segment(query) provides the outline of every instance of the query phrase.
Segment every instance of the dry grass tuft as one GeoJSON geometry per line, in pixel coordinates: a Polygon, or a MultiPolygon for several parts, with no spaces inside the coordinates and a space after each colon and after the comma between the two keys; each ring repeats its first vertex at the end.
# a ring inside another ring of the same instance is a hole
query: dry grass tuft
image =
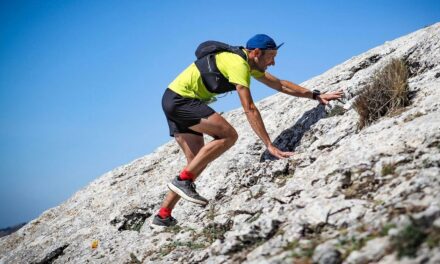
{"type": "Polygon", "coordinates": [[[404,61],[400,59],[394,59],[374,76],[373,81],[363,90],[355,101],[353,106],[360,116],[359,125],[360,129],[372,123],[381,117],[398,109],[409,105],[409,90],[407,81],[409,74],[404,61]]]}

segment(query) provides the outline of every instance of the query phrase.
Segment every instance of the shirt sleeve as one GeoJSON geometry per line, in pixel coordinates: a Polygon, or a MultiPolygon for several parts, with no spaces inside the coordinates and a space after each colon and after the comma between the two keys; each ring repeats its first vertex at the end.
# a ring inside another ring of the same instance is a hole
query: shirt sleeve
{"type": "Polygon", "coordinates": [[[233,67],[228,68],[227,73],[229,82],[241,85],[249,88],[250,86],[250,74],[249,70],[247,66],[244,62],[238,62],[240,63],[236,63],[233,67]]]}
{"type": "Polygon", "coordinates": [[[222,74],[227,78],[230,83],[241,85],[250,88],[250,71],[249,66],[246,61],[242,59],[239,55],[233,53],[227,52],[223,52],[216,55],[216,60],[217,66],[222,74]]]}

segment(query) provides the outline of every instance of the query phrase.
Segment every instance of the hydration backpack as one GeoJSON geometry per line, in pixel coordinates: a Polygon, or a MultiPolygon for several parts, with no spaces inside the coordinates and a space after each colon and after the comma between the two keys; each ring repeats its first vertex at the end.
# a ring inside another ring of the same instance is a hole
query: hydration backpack
{"type": "Polygon", "coordinates": [[[215,56],[217,53],[225,51],[234,53],[247,60],[246,54],[242,49],[244,47],[236,46],[231,46],[227,44],[221,42],[215,41],[206,41],[199,45],[195,52],[197,59],[195,62],[195,64],[200,72],[203,83],[209,92],[218,94],[225,93],[236,89],[235,84],[230,83],[228,79],[221,73],[216,64],[215,56]]]}

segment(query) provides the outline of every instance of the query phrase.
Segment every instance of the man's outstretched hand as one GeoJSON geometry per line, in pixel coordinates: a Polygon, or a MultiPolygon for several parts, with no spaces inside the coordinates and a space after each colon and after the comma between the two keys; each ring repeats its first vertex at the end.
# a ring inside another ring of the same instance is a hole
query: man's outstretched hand
{"type": "Polygon", "coordinates": [[[343,92],[340,90],[337,91],[328,93],[327,93],[319,95],[316,97],[318,101],[322,104],[327,105],[331,100],[335,100],[339,99],[343,97],[343,92]]]}
{"type": "Polygon", "coordinates": [[[269,153],[277,158],[282,159],[282,158],[286,158],[291,156],[295,153],[291,152],[284,152],[280,150],[276,147],[274,145],[270,144],[267,149],[268,149],[269,153]]]}

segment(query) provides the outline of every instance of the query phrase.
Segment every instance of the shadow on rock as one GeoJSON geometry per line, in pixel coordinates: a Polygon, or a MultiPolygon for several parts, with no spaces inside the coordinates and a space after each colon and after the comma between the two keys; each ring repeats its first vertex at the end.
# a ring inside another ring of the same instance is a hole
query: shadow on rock
{"type": "MultiPolygon", "coordinates": [[[[273,144],[278,148],[283,151],[294,151],[299,144],[304,134],[309,130],[312,125],[316,123],[322,118],[326,116],[325,106],[320,104],[312,109],[304,113],[302,117],[291,127],[285,130],[274,140],[273,144]]],[[[277,158],[273,156],[266,150],[262,155],[259,162],[263,162],[267,160],[276,160],[277,158]]]]}

